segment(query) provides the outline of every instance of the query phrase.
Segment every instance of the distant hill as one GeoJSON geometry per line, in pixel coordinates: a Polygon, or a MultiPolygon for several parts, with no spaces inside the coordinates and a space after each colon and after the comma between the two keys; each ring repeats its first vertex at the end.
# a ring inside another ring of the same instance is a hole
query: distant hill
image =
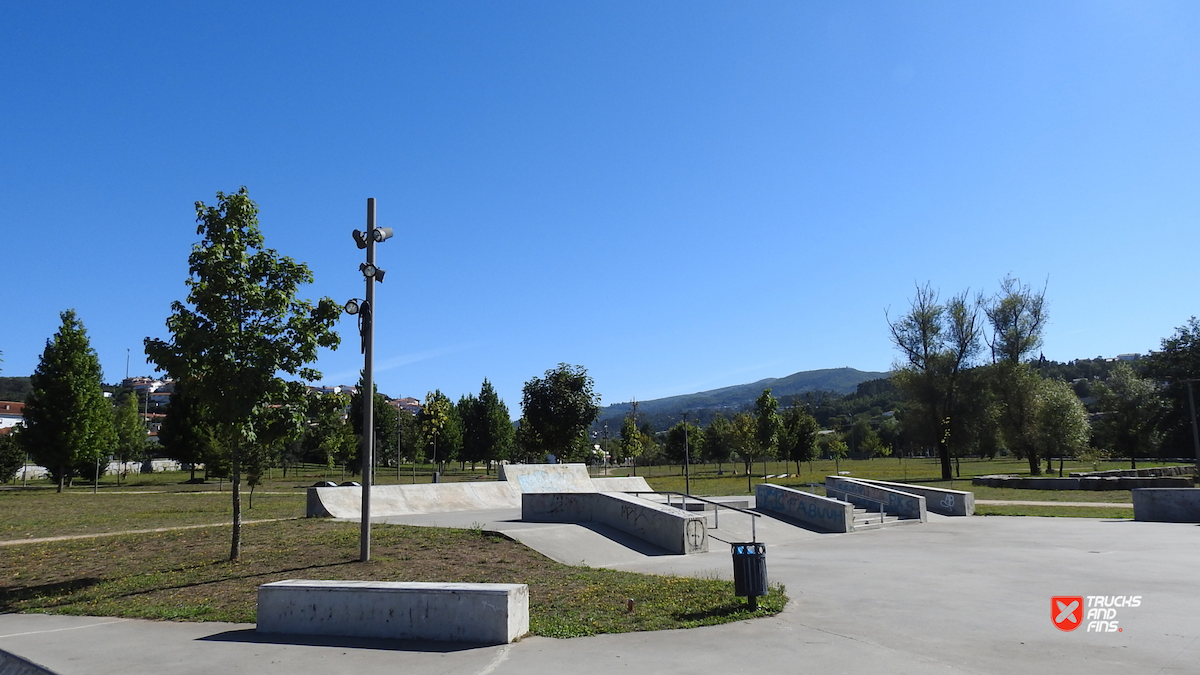
{"type": "MultiPolygon", "coordinates": [[[[707,391],[638,402],[639,416],[660,432],[675,423],[682,412],[692,413],[691,419],[697,419],[705,425],[717,411],[730,417],[735,412],[752,408],[755,400],[765,388],[771,388],[773,397],[780,398],[812,391],[825,391],[843,394],[854,393],[858,384],[870,380],[889,377],[889,373],[860,371],[852,368],[838,368],[797,372],[782,378],[768,378],[751,383],[731,386],[707,391]]],[[[631,408],[631,402],[622,402],[603,407],[594,428],[600,428],[608,420],[610,436],[619,430],[621,421],[631,408]]]]}

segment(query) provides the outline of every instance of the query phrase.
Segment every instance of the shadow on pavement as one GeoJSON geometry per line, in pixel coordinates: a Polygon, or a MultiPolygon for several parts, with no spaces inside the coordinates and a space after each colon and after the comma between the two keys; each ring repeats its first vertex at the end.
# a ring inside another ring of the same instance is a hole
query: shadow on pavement
{"type": "Polygon", "coordinates": [[[254,629],[238,629],[197,638],[200,641],[330,647],[411,652],[450,653],[492,647],[497,645],[477,643],[442,642],[426,640],[411,640],[315,635],[262,633],[254,629]]]}

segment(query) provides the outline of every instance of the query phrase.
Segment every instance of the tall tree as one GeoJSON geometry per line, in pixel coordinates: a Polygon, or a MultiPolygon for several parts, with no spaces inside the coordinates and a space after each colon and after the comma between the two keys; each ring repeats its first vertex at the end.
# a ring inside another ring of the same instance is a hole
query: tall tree
{"type": "Polygon", "coordinates": [[[623,420],[617,447],[617,452],[614,457],[615,462],[622,464],[628,459],[633,461],[633,471],[635,476],[637,468],[636,460],[642,453],[645,446],[645,441],[637,425],[635,412],[631,411],[623,420]]]}
{"type": "Polygon", "coordinates": [[[310,422],[308,433],[309,442],[320,454],[329,469],[339,464],[345,468],[354,456],[358,446],[352,426],[347,422],[347,409],[349,405],[349,396],[342,393],[316,394],[309,398],[308,415],[310,422]]]}
{"type": "Polygon", "coordinates": [[[804,409],[797,406],[793,406],[785,411],[782,416],[779,438],[780,454],[783,459],[795,462],[797,474],[801,473],[801,462],[811,462],[816,457],[816,441],[820,429],[815,418],[804,409]]]}
{"type": "MultiPolygon", "coordinates": [[[[397,447],[398,421],[398,413],[397,408],[389,404],[387,397],[378,392],[378,387],[374,386],[374,404],[373,424],[376,453],[375,460],[389,455],[391,450],[397,447]]],[[[363,400],[362,392],[366,381],[360,379],[358,386],[350,398],[349,418],[354,433],[360,440],[355,456],[349,466],[352,473],[362,473],[362,456],[365,446],[362,442],[363,432],[363,400]]]]}
{"type": "Polygon", "coordinates": [[[734,451],[733,431],[729,420],[719,413],[713,417],[704,432],[703,457],[705,461],[718,463],[718,475],[723,474],[723,463],[730,461],[734,451]]]}
{"type": "Polygon", "coordinates": [[[138,398],[134,395],[129,393],[113,410],[114,418],[113,422],[116,440],[114,454],[119,463],[119,467],[117,477],[119,486],[126,462],[140,456],[144,453],[147,440],[147,430],[138,409],[138,398]]]}
{"type": "Polygon", "coordinates": [[[751,476],[753,462],[756,458],[759,447],[757,436],[757,426],[755,418],[746,412],[739,412],[734,415],[730,422],[730,437],[734,451],[742,461],[746,472],[748,491],[753,491],[751,476]]]}
{"type": "Polygon", "coordinates": [[[599,414],[599,397],[594,391],[594,383],[584,367],[560,363],[557,367],[546,371],[543,378],[533,377],[523,387],[522,406],[524,425],[528,425],[527,437],[536,455],[552,453],[567,460],[583,460],[589,453],[586,431],[599,414]]]}
{"type": "Polygon", "coordinates": [[[668,430],[663,449],[668,461],[676,462],[682,465],[686,458],[689,463],[702,455],[703,437],[703,429],[694,423],[681,421],[674,425],[668,430]]]}
{"type": "Polygon", "coordinates": [[[1136,468],[1136,456],[1149,456],[1156,452],[1159,440],[1158,423],[1165,411],[1165,403],[1160,394],[1158,385],[1151,379],[1139,377],[1127,363],[1120,363],[1112,370],[1108,380],[1096,386],[1094,391],[1100,413],[1095,430],[1098,443],[1117,454],[1131,458],[1131,468],[1136,468]]]}
{"type": "Polygon", "coordinates": [[[772,455],[777,443],[780,424],[778,412],[778,400],[771,395],[771,388],[766,388],[755,401],[755,436],[759,451],[762,457],[766,458],[772,455]]]}
{"type": "Polygon", "coordinates": [[[225,463],[224,450],[217,442],[214,429],[204,413],[203,404],[190,394],[187,384],[182,381],[176,381],[170,397],[167,414],[159,430],[159,440],[161,449],[167,456],[191,467],[190,481],[194,483],[197,464],[203,463],[211,475],[226,475],[220,469],[225,463]]]}
{"type": "Polygon", "coordinates": [[[1000,407],[1000,429],[1007,444],[1017,455],[1027,457],[1032,475],[1040,475],[1039,447],[1037,443],[1036,413],[1041,376],[1023,361],[1042,345],[1042,332],[1048,317],[1045,304],[1045,288],[1039,292],[1009,275],[1001,281],[1000,291],[984,304],[984,310],[992,329],[989,345],[996,368],[992,370],[993,381],[1000,407]]]}
{"type": "Polygon", "coordinates": [[[1091,434],[1087,411],[1068,383],[1054,379],[1042,379],[1038,384],[1037,402],[1034,425],[1039,449],[1044,457],[1075,457],[1088,448],[1091,434]]]}
{"type": "Polygon", "coordinates": [[[978,302],[969,300],[968,291],[953,297],[943,304],[939,302],[938,293],[927,283],[918,287],[908,312],[894,323],[888,319],[892,342],[903,353],[903,359],[894,369],[893,382],[910,399],[906,418],[913,436],[937,447],[943,481],[952,479],[951,448],[961,440],[953,434],[953,422],[963,411],[962,387],[965,373],[980,352],[981,326],[978,319],[978,302]]]}
{"type": "Polygon", "coordinates": [[[514,432],[506,405],[498,396],[490,382],[485,377],[478,397],[470,395],[461,398],[458,405],[459,415],[462,422],[462,433],[463,459],[472,463],[485,462],[490,470],[491,462],[507,458],[511,450],[514,432]]]}
{"type": "Polygon", "coordinates": [[[428,392],[418,417],[418,423],[421,430],[422,441],[426,456],[439,465],[454,459],[461,447],[462,438],[461,425],[455,406],[446,395],[439,390],[428,392]]]}
{"type": "Polygon", "coordinates": [[[1168,408],[1160,427],[1164,433],[1163,443],[1167,451],[1177,456],[1195,455],[1200,463],[1200,434],[1194,425],[1200,413],[1200,321],[1194,315],[1184,325],[1177,328],[1175,333],[1161,341],[1161,349],[1151,354],[1145,361],[1145,370],[1147,375],[1164,384],[1163,395],[1168,401],[1168,408]]]}
{"type": "Polygon", "coordinates": [[[24,447],[34,461],[46,467],[61,492],[80,468],[91,466],[102,456],[112,451],[116,441],[111,406],[104,396],[101,387],[102,372],[97,355],[91,347],[84,326],[71,309],[59,314],[62,322],[59,330],[48,342],[38,365],[31,378],[31,390],[24,407],[25,428],[19,436],[24,447]]]}
{"type": "Polygon", "coordinates": [[[146,338],[146,351],[151,361],[177,381],[186,380],[231,451],[233,526],[230,560],[240,556],[242,511],[240,489],[243,449],[256,438],[255,412],[268,404],[285,402],[294,391],[278,375],[285,374],[309,381],[320,379],[320,373],[307,365],[316,360],[318,347],[336,348],[340,340],[333,329],[342,309],[331,298],[323,298],[315,305],[296,296],[301,286],[313,282],[309,267],[264,246],[264,239],[258,227],[258,209],[244,186],[235,194],[218,193],[215,207],[196,201],[197,233],[203,237],[190,253],[187,304],[175,301],[167,325],[170,341],[146,338]]]}

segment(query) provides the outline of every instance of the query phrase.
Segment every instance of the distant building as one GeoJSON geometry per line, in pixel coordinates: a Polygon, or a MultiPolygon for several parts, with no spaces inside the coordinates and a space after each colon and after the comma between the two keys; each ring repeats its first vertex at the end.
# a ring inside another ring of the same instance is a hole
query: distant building
{"type": "Polygon", "coordinates": [[[405,398],[392,399],[387,402],[398,410],[402,410],[414,415],[418,414],[421,410],[422,406],[419,400],[411,397],[403,397],[405,398]]]}
{"type": "Polygon", "coordinates": [[[0,433],[10,433],[7,430],[17,426],[24,426],[23,410],[26,404],[20,402],[0,401],[0,433]]]}

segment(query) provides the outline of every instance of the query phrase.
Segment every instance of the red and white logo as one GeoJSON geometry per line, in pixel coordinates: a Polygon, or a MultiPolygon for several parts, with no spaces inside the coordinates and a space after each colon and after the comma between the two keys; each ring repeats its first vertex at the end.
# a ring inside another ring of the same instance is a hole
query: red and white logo
{"type": "Polygon", "coordinates": [[[1084,607],[1084,598],[1080,596],[1052,596],[1051,618],[1056,628],[1063,631],[1073,631],[1080,627],[1083,619],[1084,607]]]}

